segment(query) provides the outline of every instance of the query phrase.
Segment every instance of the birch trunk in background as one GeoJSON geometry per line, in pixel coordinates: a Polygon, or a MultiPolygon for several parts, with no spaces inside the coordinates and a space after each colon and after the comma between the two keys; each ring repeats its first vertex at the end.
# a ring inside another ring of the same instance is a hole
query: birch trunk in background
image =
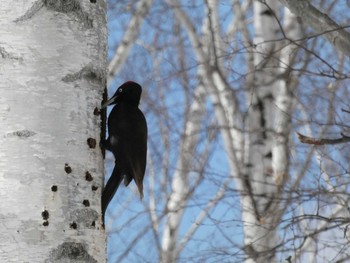
{"type": "Polygon", "coordinates": [[[278,19],[279,5],[277,1],[269,1],[269,6],[255,1],[254,6],[254,23],[255,35],[254,42],[255,46],[254,59],[254,78],[252,90],[247,91],[252,95],[247,101],[248,115],[246,140],[248,151],[245,167],[247,174],[248,193],[253,204],[253,208],[243,202],[247,199],[242,198],[242,218],[244,222],[245,248],[248,257],[246,262],[274,262],[276,252],[275,248],[278,243],[277,228],[280,218],[279,212],[283,210],[280,204],[282,192],[282,188],[288,177],[288,167],[289,163],[288,150],[288,145],[290,130],[292,97],[291,96],[291,89],[295,84],[291,81],[290,68],[295,52],[295,47],[289,39],[301,39],[298,21],[287,9],[285,13],[285,22],[283,30],[288,37],[284,42],[278,41],[282,33],[278,19]]]}
{"type": "Polygon", "coordinates": [[[190,186],[190,181],[196,181],[193,175],[189,178],[189,172],[195,170],[196,148],[198,144],[198,139],[199,135],[200,125],[203,119],[204,111],[205,94],[203,86],[200,85],[196,88],[194,100],[188,112],[187,122],[183,136],[178,164],[171,183],[171,192],[168,198],[167,207],[168,213],[166,217],[166,222],[162,239],[161,263],[176,262],[178,246],[178,232],[186,206],[193,191],[190,186]]]}
{"type": "Polygon", "coordinates": [[[250,70],[254,71],[254,78],[251,90],[248,90],[247,109],[248,110],[245,139],[247,153],[245,162],[247,193],[241,198],[242,214],[242,220],[244,223],[245,249],[247,257],[245,263],[262,262],[274,262],[274,252],[273,248],[277,241],[277,237],[276,232],[272,223],[273,215],[269,213],[269,209],[274,197],[276,191],[271,166],[273,135],[272,131],[273,127],[274,111],[273,107],[274,99],[274,90],[279,88],[276,84],[276,69],[278,58],[276,57],[278,26],[274,13],[277,9],[275,1],[270,1],[268,7],[256,1],[254,3],[254,28],[255,32],[254,43],[255,47],[254,54],[254,68],[250,70]],[[250,199],[250,202],[245,202],[250,199]]]}
{"type": "Polygon", "coordinates": [[[0,262],[106,262],[106,240],[100,217],[100,199],[104,168],[102,156],[98,143],[100,139],[100,116],[95,109],[100,106],[106,78],[106,1],[20,1],[2,1],[0,8],[0,59],[1,63],[0,74],[0,177],[1,245],[0,262]]]}
{"type": "MultiPolygon", "coordinates": [[[[271,160],[272,154],[274,121],[274,90],[278,89],[276,67],[279,61],[274,52],[278,45],[271,40],[276,40],[279,31],[277,18],[273,14],[277,8],[277,4],[268,7],[256,2],[254,23],[257,36],[255,40],[256,47],[254,64],[255,78],[253,88],[249,93],[252,97],[247,97],[248,109],[248,125],[245,136],[245,148],[249,149],[245,156],[245,167],[241,167],[242,149],[242,135],[237,128],[242,126],[241,118],[238,110],[235,96],[227,85],[224,68],[219,61],[222,56],[219,51],[224,49],[220,39],[220,30],[215,19],[217,15],[216,4],[209,0],[207,4],[207,19],[204,23],[203,39],[199,39],[191,24],[190,20],[175,1],[168,1],[173,7],[176,16],[188,33],[197,56],[197,60],[203,63],[198,68],[200,76],[208,91],[215,109],[218,123],[222,128],[221,130],[232,173],[236,175],[235,180],[237,189],[241,192],[242,219],[244,226],[246,262],[265,262],[274,260],[275,252],[274,247],[277,241],[273,214],[269,214],[271,208],[276,206],[275,194],[279,188],[274,184],[271,160]],[[276,66],[272,69],[268,69],[269,66],[276,66]]],[[[287,166],[287,162],[281,165],[287,166]]]]}

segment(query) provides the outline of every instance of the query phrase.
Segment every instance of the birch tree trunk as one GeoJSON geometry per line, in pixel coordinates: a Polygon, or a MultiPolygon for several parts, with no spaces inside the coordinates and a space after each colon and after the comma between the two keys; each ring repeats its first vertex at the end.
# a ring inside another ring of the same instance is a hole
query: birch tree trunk
{"type": "Polygon", "coordinates": [[[301,39],[300,32],[296,17],[286,10],[284,24],[280,24],[278,16],[279,6],[278,1],[269,1],[269,5],[256,2],[254,4],[254,19],[255,37],[254,41],[256,50],[254,54],[254,78],[252,89],[248,91],[251,96],[247,101],[248,115],[246,141],[249,150],[245,165],[248,176],[248,194],[253,203],[252,207],[242,202],[242,218],[244,222],[245,243],[247,256],[246,262],[275,262],[276,245],[279,241],[276,228],[280,219],[282,188],[288,178],[288,168],[289,164],[288,145],[290,130],[290,117],[292,113],[292,103],[291,90],[294,84],[289,69],[295,55],[294,45],[286,41],[279,41],[281,34],[281,26],[283,26],[284,34],[288,34],[287,39],[301,39]]]}
{"type": "Polygon", "coordinates": [[[106,241],[100,218],[100,197],[103,184],[103,160],[98,143],[100,139],[100,117],[96,108],[100,106],[106,78],[106,1],[19,1],[2,1],[0,8],[0,55],[0,93],[0,137],[1,151],[0,156],[1,234],[0,241],[1,247],[0,262],[106,262],[106,241]]]}

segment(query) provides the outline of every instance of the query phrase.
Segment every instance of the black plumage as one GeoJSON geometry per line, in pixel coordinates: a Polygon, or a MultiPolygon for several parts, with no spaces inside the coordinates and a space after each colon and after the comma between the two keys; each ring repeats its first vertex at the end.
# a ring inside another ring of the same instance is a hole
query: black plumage
{"type": "Polygon", "coordinates": [[[140,100],[142,89],[140,85],[132,81],[128,81],[119,87],[114,95],[105,103],[101,106],[104,108],[109,105],[116,104],[113,108],[108,118],[108,128],[109,136],[105,143],[105,148],[113,153],[115,157],[115,166],[111,176],[108,181],[102,193],[102,197],[101,201],[103,221],[106,209],[109,203],[112,199],[122,179],[127,187],[133,178],[138,188],[141,200],[143,197],[143,181],[146,165],[147,143],[147,125],[144,115],[138,107],[140,100]]]}

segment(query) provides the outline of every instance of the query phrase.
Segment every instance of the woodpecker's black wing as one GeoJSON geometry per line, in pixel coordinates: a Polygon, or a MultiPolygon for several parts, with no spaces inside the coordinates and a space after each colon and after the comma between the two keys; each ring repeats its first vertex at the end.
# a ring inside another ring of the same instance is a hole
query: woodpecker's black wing
{"type": "Polygon", "coordinates": [[[134,179],[139,191],[141,199],[143,198],[143,180],[146,166],[147,144],[147,126],[145,118],[142,112],[135,105],[131,105],[128,103],[120,102],[112,110],[108,119],[108,125],[109,137],[106,143],[106,149],[112,151],[116,159],[115,167],[111,176],[106,185],[102,194],[102,208],[103,218],[108,205],[115,193],[123,178],[126,186],[134,179]]]}

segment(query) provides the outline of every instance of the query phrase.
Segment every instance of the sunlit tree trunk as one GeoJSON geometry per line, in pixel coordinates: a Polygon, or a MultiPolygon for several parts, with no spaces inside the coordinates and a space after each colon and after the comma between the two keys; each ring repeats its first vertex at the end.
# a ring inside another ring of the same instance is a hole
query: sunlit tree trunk
{"type": "Polygon", "coordinates": [[[101,226],[100,199],[104,168],[102,156],[98,145],[100,138],[100,117],[98,113],[106,78],[106,1],[2,1],[0,8],[0,62],[0,124],[0,175],[1,245],[0,262],[106,262],[106,243],[104,231],[101,226]]]}

